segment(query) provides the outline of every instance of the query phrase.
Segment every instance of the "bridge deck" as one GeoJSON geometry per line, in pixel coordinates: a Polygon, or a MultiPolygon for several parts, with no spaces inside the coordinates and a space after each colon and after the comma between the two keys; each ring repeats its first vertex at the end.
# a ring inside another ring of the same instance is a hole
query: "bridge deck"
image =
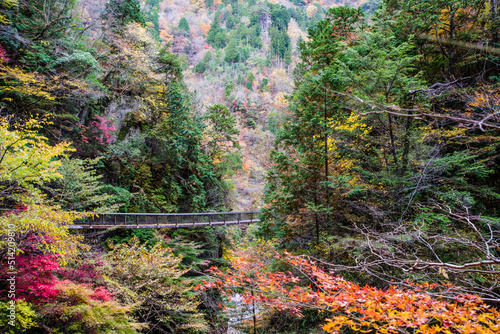
{"type": "Polygon", "coordinates": [[[258,218],[259,211],[246,211],[244,212],[199,213],[170,213],[166,214],[156,213],[96,213],[95,216],[76,221],[73,225],[69,225],[68,228],[73,229],[105,229],[114,227],[121,228],[179,228],[209,226],[226,225],[236,225],[256,223],[260,221],[258,218]]]}

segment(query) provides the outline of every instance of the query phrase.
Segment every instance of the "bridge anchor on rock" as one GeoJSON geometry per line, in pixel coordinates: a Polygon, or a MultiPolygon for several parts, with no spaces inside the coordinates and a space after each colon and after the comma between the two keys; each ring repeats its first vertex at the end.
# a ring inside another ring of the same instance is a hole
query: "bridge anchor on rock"
{"type": "Polygon", "coordinates": [[[115,227],[120,228],[182,228],[208,226],[229,225],[244,225],[259,222],[258,216],[261,211],[243,211],[241,212],[194,213],[96,213],[94,216],[75,221],[73,225],[69,225],[68,228],[73,229],[106,229],[115,227]]]}

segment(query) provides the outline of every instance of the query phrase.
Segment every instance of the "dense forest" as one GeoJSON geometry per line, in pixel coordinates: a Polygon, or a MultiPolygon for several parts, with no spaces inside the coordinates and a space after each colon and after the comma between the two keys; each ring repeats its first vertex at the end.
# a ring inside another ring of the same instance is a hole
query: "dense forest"
{"type": "Polygon", "coordinates": [[[439,333],[500,333],[500,16],[497,0],[250,0],[0,0],[0,319],[0,333],[439,333]],[[190,228],[77,230],[67,226],[94,217],[98,213],[184,213],[223,212],[260,209],[260,222],[246,227],[194,227],[190,228]]]}

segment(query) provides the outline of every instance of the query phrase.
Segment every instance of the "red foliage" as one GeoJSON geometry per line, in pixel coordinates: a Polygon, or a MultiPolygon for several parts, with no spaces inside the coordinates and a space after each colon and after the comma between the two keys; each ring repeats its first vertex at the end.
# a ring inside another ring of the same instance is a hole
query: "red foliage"
{"type": "Polygon", "coordinates": [[[248,110],[248,106],[246,102],[244,102],[237,100],[233,100],[233,102],[231,108],[230,107],[231,112],[239,112],[246,113],[248,110]]]}
{"type": "Polygon", "coordinates": [[[105,288],[101,286],[98,286],[94,291],[94,292],[91,296],[92,299],[96,300],[109,301],[113,300],[112,293],[110,292],[105,288]]]}
{"type": "MultiPolygon", "coordinates": [[[[15,274],[11,274],[12,270],[7,265],[7,263],[2,263],[0,270],[0,281],[5,282],[11,277],[15,277],[15,299],[24,299],[35,304],[50,302],[57,296],[57,289],[54,287],[58,280],[54,274],[62,269],[57,261],[57,256],[41,254],[36,248],[37,238],[33,236],[29,236],[27,241],[28,246],[25,246],[21,249],[22,253],[14,256],[16,269],[15,274]]],[[[9,288],[1,288],[0,294],[7,296],[6,292],[9,288]]]]}
{"type": "Polygon", "coordinates": [[[94,116],[92,120],[88,126],[83,125],[79,125],[80,129],[79,138],[81,143],[76,143],[80,153],[84,156],[87,155],[95,156],[97,152],[102,150],[106,145],[111,143],[113,139],[115,130],[117,130],[112,123],[112,122],[101,116],[94,116]]]}
{"type": "Polygon", "coordinates": [[[98,280],[102,278],[101,274],[98,270],[101,263],[95,264],[84,264],[77,268],[66,268],[62,271],[60,276],[64,279],[79,283],[90,284],[94,284],[98,280]]]}
{"type": "Polygon", "coordinates": [[[14,209],[9,210],[4,212],[4,215],[9,216],[7,215],[13,214],[17,215],[18,214],[21,212],[26,211],[28,207],[26,205],[22,204],[19,204],[15,206],[14,209]]]}
{"type": "Polygon", "coordinates": [[[299,278],[290,273],[267,271],[264,265],[247,254],[239,252],[232,262],[234,270],[226,273],[213,266],[209,271],[217,279],[213,282],[207,282],[197,287],[203,289],[216,288],[229,297],[234,293],[234,289],[244,289],[243,300],[248,303],[257,302],[266,304],[276,309],[287,310],[301,317],[301,309],[306,308],[321,310],[327,313],[330,318],[322,328],[328,332],[337,332],[344,328],[350,328],[355,331],[389,333],[409,332],[432,333],[500,333],[500,312],[483,304],[479,297],[472,295],[460,295],[453,301],[433,296],[446,289],[453,289],[448,285],[441,286],[426,284],[414,285],[412,289],[403,290],[395,287],[383,290],[367,286],[363,287],[343,279],[317,266],[315,262],[285,252],[284,256],[276,257],[294,267],[306,277],[310,285],[306,287],[298,284],[299,278]]]}
{"type": "Polygon", "coordinates": [[[8,58],[8,55],[4,47],[0,44],[0,63],[6,63],[10,61],[10,58],[8,58]]]}
{"type": "MultiPolygon", "coordinates": [[[[17,300],[22,299],[35,304],[49,303],[58,299],[59,290],[57,285],[67,282],[77,282],[88,287],[93,286],[101,276],[98,270],[99,263],[95,264],[86,264],[74,269],[66,269],[62,267],[58,261],[58,256],[45,254],[42,253],[36,248],[41,238],[50,243],[50,240],[41,236],[30,235],[26,239],[20,249],[20,253],[14,256],[15,265],[15,269],[9,268],[7,260],[0,265],[0,296],[7,298],[10,285],[8,279],[15,278],[15,296],[13,299],[17,300]],[[56,275],[62,276],[63,280],[60,280],[56,275]]],[[[105,287],[97,286],[90,298],[95,300],[108,301],[113,300],[112,293],[108,291],[105,287]]]]}
{"type": "Polygon", "coordinates": [[[109,125],[110,121],[109,121],[103,117],[99,116],[94,116],[93,119],[88,126],[81,125],[82,128],[87,135],[82,134],[82,141],[88,143],[89,139],[97,141],[101,145],[110,144],[113,138],[113,132],[117,130],[113,125],[109,125]]]}

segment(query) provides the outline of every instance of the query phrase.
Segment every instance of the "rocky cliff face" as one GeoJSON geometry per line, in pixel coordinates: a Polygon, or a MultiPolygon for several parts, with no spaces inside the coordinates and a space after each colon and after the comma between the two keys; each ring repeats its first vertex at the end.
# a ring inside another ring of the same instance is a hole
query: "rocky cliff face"
{"type": "Polygon", "coordinates": [[[106,108],[105,117],[112,120],[115,128],[117,129],[116,134],[121,139],[125,138],[132,129],[140,128],[141,124],[146,121],[146,117],[142,111],[142,103],[140,99],[136,97],[120,96],[120,97],[110,102],[106,108]]]}
{"type": "Polygon", "coordinates": [[[265,14],[260,17],[260,25],[263,32],[267,32],[267,31],[272,25],[271,15],[269,14],[265,14]]]}

